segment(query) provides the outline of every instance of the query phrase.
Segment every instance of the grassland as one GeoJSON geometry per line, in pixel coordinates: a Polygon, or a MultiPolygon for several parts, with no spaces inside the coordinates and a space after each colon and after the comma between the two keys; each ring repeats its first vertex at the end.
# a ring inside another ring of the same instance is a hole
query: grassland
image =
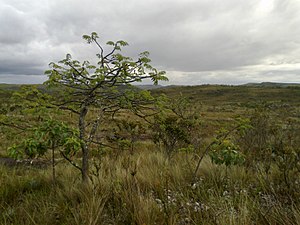
{"type": "MultiPolygon", "coordinates": [[[[145,125],[145,137],[135,140],[133,148],[97,149],[92,153],[91,166],[91,181],[89,185],[82,185],[79,172],[68,163],[58,158],[56,168],[57,177],[54,184],[50,167],[42,168],[31,165],[0,165],[0,224],[206,224],[300,224],[300,182],[299,177],[300,143],[300,89],[297,85],[292,87],[256,86],[227,86],[205,85],[203,86],[185,86],[161,88],[152,90],[154,96],[164,94],[175,101],[183,96],[191,101],[189,106],[200,122],[190,135],[200,140],[196,148],[191,151],[174,150],[172,157],[167,157],[163,146],[154,144],[151,138],[152,131],[145,125]],[[245,158],[245,163],[236,165],[218,165],[212,162],[208,153],[204,158],[195,174],[198,162],[207,147],[215,138],[220,128],[229,129],[235,126],[236,118],[249,118],[252,127],[244,133],[231,133],[231,141],[237,145],[245,158]]],[[[20,136],[16,131],[12,137],[9,128],[1,126],[0,131],[1,148],[0,153],[1,157],[7,157],[7,148],[17,141],[20,136]]],[[[8,100],[16,87],[4,88],[0,85],[1,108],[9,106],[8,100]]],[[[63,114],[58,117],[72,124],[75,118],[63,114]]],[[[126,121],[137,120],[125,114],[126,121]]],[[[46,155],[46,161],[51,156],[46,155]]],[[[2,114],[7,112],[2,110],[2,114]]]]}

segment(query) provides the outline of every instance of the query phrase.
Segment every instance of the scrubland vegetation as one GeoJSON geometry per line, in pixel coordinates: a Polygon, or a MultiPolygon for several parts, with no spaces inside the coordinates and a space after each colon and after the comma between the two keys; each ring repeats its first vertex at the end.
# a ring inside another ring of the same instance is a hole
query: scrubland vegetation
{"type": "Polygon", "coordinates": [[[122,41],[106,43],[113,49],[105,55],[96,33],[83,37],[90,44],[96,44],[100,49],[98,67],[87,62],[79,63],[69,55],[58,63],[50,63],[51,70],[46,71],[50,79],[43,85],[0,85],[1,104],[0,111],[0,224],[300,224],[300,86],[222,86],[215,85],[166,87],[147,91],[138,89],[130,84],[149,78],[155,83],[167,79],[163,73],[150,66],[147,52],[142,53],[136,61],[117,52],[128,43],[122,41]]]}
{"type": "MultiPolygon", "coordinates": [[[[1,224],[296,224],[300,224],[299,185],[299,127],[300,91],[298,87],[290,88],[208,86],[176,87],[153,90],[153,96],[163,94],[171,98],[167,103],[167,113],[154,115],[151,124],[124,112],[110,121],[106,120],[99,130],[99,138],[105,136],[105,143],[111,146],[94,146],[92,150],[90,174],[90,181],[88,185],[82,184],[79,170],[63,159],[59,153],[55,152],[56,176],[53,182],[51,163],[46,167],[41,167],[38,163],[11,165],[1,165],[1,224]],[[204,152],[205,154],[197,171],[195,170],[204,152]]],[[[1,124],[1,157],[8,157],[8,148],[24,139],[31,132],[1,124]]],[[[6,106],[13,105],[9,98],[12,92],[2,87],[2,122],[8,123],[4,118],[4,112],[11,116],[14,125],[20,125],[6,106]]],[[[68,124],[76,126],[73,116],[65,112],[52,115],[68,124]]],[[[23,116],[32,124],[40,123],[38,114],[28,111],[23,116]]],[[[39,158],[51,162],[51,154],[48,152],[39,158]]],[[[81,156],[79,152],[71,158],[78,164],[81,156]]]]}

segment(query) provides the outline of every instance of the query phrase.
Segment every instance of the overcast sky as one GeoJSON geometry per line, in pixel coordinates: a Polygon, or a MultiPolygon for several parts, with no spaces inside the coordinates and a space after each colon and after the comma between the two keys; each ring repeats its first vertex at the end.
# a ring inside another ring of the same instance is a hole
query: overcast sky
{"type": "Polygon", "coordinates": [[[210,83],[215,84],[238,84],[269,81],[276,82],[300,82],[300,0],[145,0],[17,0],[0,0],[0,83],[42,83],[46,78],[43,74],[48,67],[49,62],[63,59],[66,53],[71,53],[73,58],[86,59],[93,59],[96,52],[95,48],[86,44],[81,38],[83,34],[89,34],[93,31],[97,32],[104,43],[109,40],[126,40],[131,45],[127,47],[127,53],[133,56],[145,50],[149,51],[153,66],[166,71],[169,78],[168,84],[186,84],[193,85],[210,83]]]}

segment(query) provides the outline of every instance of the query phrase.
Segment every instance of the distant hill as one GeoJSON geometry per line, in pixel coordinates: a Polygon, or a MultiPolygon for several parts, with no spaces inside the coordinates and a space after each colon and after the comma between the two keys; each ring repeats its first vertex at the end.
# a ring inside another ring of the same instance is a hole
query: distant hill
{"type": "MultiPolygon", "coordinates": [[[[7,90],[14,91],[19,90],[22,85],[23,84],[12,84],[0,83],[0,90],[7,90]]],[[[151,90],[165,87],[161,85],[133,85],[136,87],[143,90],[151,90]]],[[[42,84],[27,84],[30,85],[37,85],[38,89],[43,90],[45,90],[45,86],[42,84]]]]}
{"type": "Polygon", "coordinates": [[[161,88],[165,86],[159,85],[134,85],[134,86],[139,88],[143,90],[151,90],[161,88]]]}
{"type": "MultiPolygon", "coordinates": [[[[184,96],[194,103],[197,104],[205,104],[219,106],[223,105],[224,103],[233,105],[248,104],[255,102],[260,102],[264,101],[269,102],[283,102],[292,105],[296,105],[300,107],[300,83],[281,83],[265,82],[263,83],[253,83],[242,85],[209,85],[209,84],[193,86],[175,85],[164,86],[160,85],[156,86],[150,85],[138,85],[134,87],[138,90],[150,90],[153,95],[156,96],[164,94],[171,98],[175,99],[181,96],[184,96]]],[[[21,85],[4,84],[0,84],[0,99],[5,99],[10,97],[13,93],[15,91],[19,89],[21,85]]],[[[48,91],[43,85],[38,85],[38,89],[48,91]]],[[[126,86],[123,86],[119,88],[123,91],[126,86]]],[[[50,91],[55,93],[55,90],[50,91]]]]}
{"type": "MultiPolygon", "coordinates": [[[[264,82],[260,83],[249,83],[241,85],[212,85],[208,84],[198,85],[165,85],[167,86],[159,85],[150,85],[152,84],[146,85],[133,85],[136,87],[143,90],[167,89],[175,89],[186,88],[205,87],[222,87],[237,86],[258,87],[300,87],[300,83],[285,83],[267,82],[264,82]]],[[[8,90],[12,91],[19,90],[20,86],[22,86],[22,84],[12,84],[0,83],[0,90],[8,90]]],[[[45,90],[45,86],[42,84],[36,84],[39,90],[45,90]]]]}
{"type": "Polygon", "coordinates": [[[249,83],[242,85],[245,86],[260,87],[283,87],[298,86],[300,87],[300,83],[284,83],[268,82],[263,82],[261,83],[249,83]]]}
{"type": "Polygon", "coordinates": [[[21,85],[15,84],[10,84],[0,83],[0,89],[3,90],[14,90],[12,91],[16,90],[20,90],[19,89],[21,85]]]}

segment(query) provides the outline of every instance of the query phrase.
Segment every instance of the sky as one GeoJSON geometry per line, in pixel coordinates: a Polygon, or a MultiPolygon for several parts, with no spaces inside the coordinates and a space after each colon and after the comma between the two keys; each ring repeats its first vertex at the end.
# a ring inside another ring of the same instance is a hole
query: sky
{"type": "Polygon", "coordinates": [[[123,52],[133,57],[144,51],[149,51],[153,67],[166,71],[169,81],[166,85],[239,84],[254,82],[281,82],[300,83],[300,0],[143,0],[13,0],[0,0],[0,83],[43,83],[47,78],[44,73],[50,62],[56,62],[64,58],[67,53],[72,54],[73,58],[84,60],[93,60],[98,49],[94,46],[87,45],[81,36],[95,31],[99,34],[101,44],[109,41],[126,40],[129,44],[123,52]]]}

